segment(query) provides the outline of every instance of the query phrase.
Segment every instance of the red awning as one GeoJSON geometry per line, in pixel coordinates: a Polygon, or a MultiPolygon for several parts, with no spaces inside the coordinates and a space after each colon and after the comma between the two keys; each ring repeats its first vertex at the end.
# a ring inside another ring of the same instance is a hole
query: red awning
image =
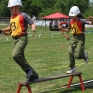
{"type": "Polygon", "coordinates": [[[53,14],[46,16],[40,18],[47,19],[53,19],[66,18],[70,18],[70,17],[64,14],[62,14],[58,12],[53,14]]]}

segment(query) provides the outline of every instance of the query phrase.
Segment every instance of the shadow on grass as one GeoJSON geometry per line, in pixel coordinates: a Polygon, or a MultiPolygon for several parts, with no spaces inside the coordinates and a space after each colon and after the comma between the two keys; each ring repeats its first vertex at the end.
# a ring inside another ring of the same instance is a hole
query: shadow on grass
{"type": "Polygon", "coordinates": [[[60,93],[71,93],[75,91],[75,92],[80,90],[76,88],[70,88],[72,89],[68,89],[61,91],[63,92],[57,92],[60,93]]]}
{"type": "MultiPolygon", "coordinates": [[[[64,90],[61,92],[58,93],[71,93],[75,91],[81,90],[81,87],[79,83],[78,85],[72,86],[73,88],[65,90],[64,90]]],[[[93,80],[87,80],[89,81],[84,81],[84,84],[85,90],[88,89],[93,89],[93,80]]],[[[72,83],[72,85],[73,85],[73,84],[72,83]]]]}
{"type": "MultiPolygon", "coordinates": [[[[84,84],[85,89],[86,89],[89,88],[87,89],[91,88],[89,89],[93,88],[93,80],[88,80],[83,82],[84,84]]],[[[80,84],[75,86],[73,86],[77,88],[81,88],[80,84]]]]}
{"type": "MultiPolygon", "coordinates": [[[[57,92],[57,93],[73,93],[75,91],[83,90],[81,89],[81,86],[80,83],[76,83],[71,85],[71,87],[69,89],[64,89],[63,91],[62,88],[57,88],[52,90],[48,90],[49,91],[39,92],[39,93],[51,93],[54,91],[56,93],[57,90],[59,90],[59,92],[57,92]],[[62,91],[61,91],[62,90],[62,91]]],[[[84,83],[85,91],[86,89],[93,89],[93,80],[88,80],[83,82],[84,83]]],[[[67,85],[66,85],[67,86],[67,85]]]]}

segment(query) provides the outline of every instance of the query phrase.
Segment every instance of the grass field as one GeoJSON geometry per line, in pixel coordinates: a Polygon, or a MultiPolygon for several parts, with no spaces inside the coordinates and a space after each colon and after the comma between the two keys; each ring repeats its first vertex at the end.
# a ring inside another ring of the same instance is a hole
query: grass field
{"type": "MultiPolygon", "coordinates": [[[[63,74],[69,69],[68,52],[68,48],[71,40],[67,41],[62,34],[58,31],[49,31],[47,27],[45,32],[45,28],[41,27],[37,27],[37,31],[35,36],[31,36],[30,28],[28,32],[29,34],[29,41],[27,46],[25,50],[25,55],[27,60],[32,67],[38,72],[40,78],[41,77],[45,77],[54,75],[63,74]]],[[[12,51],[13,47],[12,42],[12,38],[9,36],[0,35],[0,93],[16,93],[17,87],[18,82],[26,80],[25,78],[25,74],[21,69],[14,61],[11,56],[12,51]]],[[[84,60],[76,60],[76,67],[77,71],[84,73],[82,74],[83,80],[89,80],[93,79],[93,50],[93,33],[86,33],[86,40],[85,47],[85,51],[87,51],[89,55],[89,63],[87,64],[84,63],[84,60]]],[[[58,88],[68,83],[69,78],[63,78],[61,79],[50,81],[34,84],[30,87],[32,87],[33,93],[37,93],[41,91],[58,88]]],[[[79,88],[72,87],[69,89],[62,89],[54,91],[48,92],[51,93],[82,93],[81,89],[79,88]]],[[[93,83],[86,87],[86,91],[82,92],[85,93],[93,93],[93,83]]],[[[27,93],[27,89],[26,88],[22,88],[21,93],[27,93]]],[[[73,83],[78,82],[79,82],[79,80],[76,76],[73,80],[73,83]]],[[[68,35],[69,35],[71,39],[71,36],[70,32],[68,35]]],[[[3,26],[0,27],[3,28],[3,26]]]]}

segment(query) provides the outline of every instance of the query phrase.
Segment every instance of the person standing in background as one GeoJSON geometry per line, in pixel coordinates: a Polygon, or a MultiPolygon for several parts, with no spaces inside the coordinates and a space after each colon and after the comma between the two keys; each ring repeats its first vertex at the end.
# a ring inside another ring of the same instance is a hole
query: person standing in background
{"type": "Polygon", "coordinates": [[[53,20],[52,18],[49,24],[49,30],[52,31],[53,31],[53,20]]]}
{"type": "Polygon", "coordinates": [[[58,23],[57,18],[54,22],[54,30],[57,31],[58,29],[58,23]]]}

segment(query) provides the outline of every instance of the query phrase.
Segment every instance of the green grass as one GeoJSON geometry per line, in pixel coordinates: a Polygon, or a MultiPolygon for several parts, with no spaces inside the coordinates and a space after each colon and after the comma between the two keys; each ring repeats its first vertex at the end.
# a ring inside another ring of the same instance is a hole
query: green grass
{"type": "MultiPolygon", "coordinates": [[[[63,74],[69,69],[68,53],[68,49],[70,42],[71,41],[67,41],[63,35],[58,31],[49,31],[47,27],[45,32],[45,28],[41,27],[37,27],[37,29],[36,36],[30,36],[31,35],[30,28],[28,32],[29,33],[29,41],[27,46],[25,50],[25,56],[30,65],[38,72],[40,78],[41,77],[45,77],[54,75],[63,74]],[[41,34],[43,35],[40,35],[41,34]]],[[[25,74],[21,69],[14,61],[11,56],[12,50],[13,50],[12,41],[11,37],[9,36],[0,35],[0,93],[15,93],[17,89],[18,82],[26,80],[25,75],[25,74]]],[[[88,80],[93,79],[93,50],[93,41],[92,36],[93,38],[93,33],[86,33],[86,40],[85,47],[85,51],[87,51],[89,55],[89,63],[87,64],[84,63],[84,60],[76,60],[76,67],[77,71],[84,73],[82,74],[83,80],[88,80]]],[[[34,93],[38,93],[38,92],[57,88],[68,83],[69,78],[64,78],[60,79],[51,81],[44,82],[31,85],[33,92],[34,93]]],[[[63,89],[50,92],[48,93],[82,93],[81,89],[80,88],[76,88],[72,87],[69,89],[63,89]]],[[[84,92],[83,93],[93,93],[93,86],[89,88],[86,88],[86,91],[84,92]]],[[[27,89],[24,87],[23,89],[22,87],[21,93],[27,93],[27,89]]],[[[74,77],[73,82],[74,83],[79,81],[78,77],[74,77]]],[[[71,38],[71,34],[69,33],[68,34],[71,38]]],[[[0,27],[3,28],[3,27],[4,26],[0,27]]]]}

